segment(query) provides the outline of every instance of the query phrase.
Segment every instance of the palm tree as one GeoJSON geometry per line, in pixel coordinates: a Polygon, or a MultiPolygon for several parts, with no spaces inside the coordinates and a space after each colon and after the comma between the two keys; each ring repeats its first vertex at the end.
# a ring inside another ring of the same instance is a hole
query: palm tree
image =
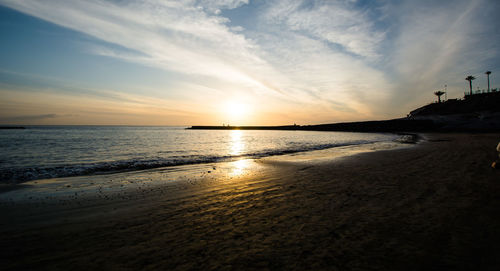
{"type": "Polygon", "coordinates": [[[438,103],[441,103],[440,96],[441,96],[446,93],[442,91],[437,91],[433,93],[438,97],[438,103]]]}
{"type": "Polygon", "coordinates": [[[490,85],[489,76],[491,73],[491,71],[488,71],[484,73],[487,75],[488,87],[488,94],[490,91],[490,85]]]}
{"type": "Polygon", "coordinates": [[[469,81],[470,89],[470,95],[472,95],[472,80],[475,80],[476,78],[474,76],[470,75],[466,77],[465,80],[469,81]]]}

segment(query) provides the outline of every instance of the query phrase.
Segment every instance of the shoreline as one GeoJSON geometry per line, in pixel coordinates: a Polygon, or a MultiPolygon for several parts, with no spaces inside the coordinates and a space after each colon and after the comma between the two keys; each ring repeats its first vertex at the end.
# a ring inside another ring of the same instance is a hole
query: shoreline
{"type": "MultiPolygon", "coordinates": [[[[382,269],[386,270],[471,269],[494,270],[500,266],[497,254],[500,249],[500,197],[500,172],[489,167],[497,155],[495,150],[500,134],[423,134],[429,139],[411,148],[367,152],[331,160],[323,159],[307,162],[298,160],[262,159],[208,169],[200,168],[184,182],[174,182],[154,188],[149,187],[129,198],[115,199],[98,198],[80,205],[75,200],[49,205],[26,204],[0,205],[0,211],[9,219],[0,223],[0,245],[8,249],[2,256],[6,269],[61,269],[70,266],[75,269],[197,269],[332,269],[337,270],[382,269]]],[[[159,181],[166,175],[158,174],[159,181]]]]}
{"type": "MultiPolygon", "coordinates": [[[[2,192],[16,189],[21,184],[31,184],[51,179],[61,179],[85,177],[95,177],[132,172],[139,172],[151,170],[174,169],[185,167],[208,164],[226,163],[243,159],[259,159],[268,157],[301,153],[308,153],[325,150],[332,150],[348,148],[358,149],[369,148],[371,144],[385,144],[387,148],[394,148],[398,146],[391,146],[392,143],[397,144],[413,144],[418,142],[419,138],[418,134],[402,133],[379,133],[382,134],[388,134],[400,137],[391,140],[371,142],[350,142],[342,144],[333,144],[329,146],[319,145],[301,149],[278,149],[266,150],[259,152],[235,155],[215,156],[211,156],[208,158],[196,159],[192,160],[169,161],[168,159],[162,163],[140,164],[129,168],[105,170],[87,173],[82,173],[78,172],[78,168],[73,172],[68,173],[64,172],[54,172],[40,176],[32,177],[32,176],[27,179],[17,180],[9,179],[11,176],[4,174],[6,178],[0,185],[0,199],[2,192]]],[[[114,163],[120,163],[120,161],[111,161],[109,163],[112,168],[114,163]]],[[[343,155],[349,155],[345,151],[343,155]]],[[[16,172],[11,175],[19,174],[16,172]]]]}
{"type": "Polygon", "coordinates": [[[262,162],[271,161],[279,161],[313,163],[331,161],[370,152],[390,150],[412,147],[418,143],[417,136],[412,135],[408,138],[402,137],[394,141],[388,141],[341,146],[323,149],[267,156],[258,158],[247,157],[226,161],[181,165],[110,173],[31,180],[14,184],[0,184],[0,204],[13,204],[19,202],[46,203],[50,204],[56,201],[86,201],[90,199],[114,197],[118,195],[133,195],[146,189],[157,188],[163,186],[168,186],[178,182],[190,182],[205,175],[210,175],[214,178],[224,178],[228,176],[240,175],[247,171],[255,170],[256,166],[262,162]]]}

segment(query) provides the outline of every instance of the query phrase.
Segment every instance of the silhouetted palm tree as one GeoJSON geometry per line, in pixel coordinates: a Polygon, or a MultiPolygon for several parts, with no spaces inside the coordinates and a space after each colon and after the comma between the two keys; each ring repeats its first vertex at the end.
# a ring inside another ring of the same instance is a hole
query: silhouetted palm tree
{"type": "Polygon", "coordinates": [[[473,76],[470,75],[466,77],[465,80],[469,81],[470,89],[470,95],[472,95],[472,80],[473,80],[477,79],[473,76]]]}
{"type": "Polygon", "coordinates": [[[442,91],[437,91],[433,93],[438,97],[438,103],[441,103],[440,96],[441,96],[446,93],[442,91]]]}
{"type": "Polygon", "coordinates": [[[491,71],[488,71],[484,73],[487,75],[488,87],[488,94],[490,91],[490,85],[489,76],[491,73],[491,71]]]}

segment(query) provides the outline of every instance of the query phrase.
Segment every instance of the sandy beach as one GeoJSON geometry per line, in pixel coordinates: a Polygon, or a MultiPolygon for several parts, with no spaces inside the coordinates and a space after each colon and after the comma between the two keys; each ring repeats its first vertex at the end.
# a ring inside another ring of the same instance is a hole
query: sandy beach
{"type": "Polygon", "coordinates": [[[424,134],[422,142],[408,148],[364,153],[333,159],[294,160],[275,157],[216,165],[193,166],[191,173],[151,171],[131,174],[86,177],[87,182],[93,179],[122,186],[124,182],[133,185],[135,179],[141,179],[140,185],[113,193],[67,194],[63,200],[49,197],[19,201],[4,198],[0,205],[2,216],[0,224],[1,270],[160,270],[454,270],[500,270],[500,171],[489,167],[497,157],[495,148],[500,139],[500,134],[424,134]]]}

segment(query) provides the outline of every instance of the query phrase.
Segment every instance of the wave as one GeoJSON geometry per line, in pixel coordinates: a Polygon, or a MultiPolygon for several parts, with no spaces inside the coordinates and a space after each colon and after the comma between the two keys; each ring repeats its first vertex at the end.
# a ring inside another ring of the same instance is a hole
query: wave
{"type": "Polygon", "coordinates": [[[245,158],[259,158],[276,155],[280,155],[333,148],[338,147],[351,146],[372,143],[377,141],[360,141],[362,140],[343,144],[326,144],[303,146],[292,148],[283,149],[267,150],[239,155],[208,156],[192,155],[164,157],[146,158],[139,158],[107,162],[88,163],[60,165],[49,167],[44,167],[6,168],[0,170],[0,181],[6,183],[19,183],[33,180],[66,177],[106,174],[123,172],[177,166],[194,164],[213,163],[228,161],[245,158]]]}

